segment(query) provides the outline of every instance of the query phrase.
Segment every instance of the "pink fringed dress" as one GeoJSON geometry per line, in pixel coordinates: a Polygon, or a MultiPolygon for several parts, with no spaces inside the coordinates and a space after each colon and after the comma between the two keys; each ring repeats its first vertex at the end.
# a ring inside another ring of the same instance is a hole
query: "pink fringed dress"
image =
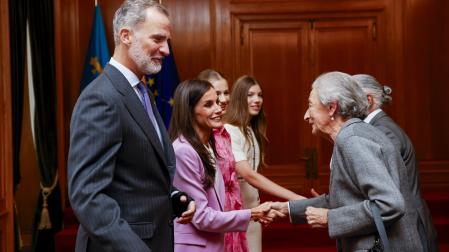
{"type": "MultiPolygon", "coordinates": [[[[224,127],[214,130],[215,146],[220,158],[217,158],[217,164],[220,169],[224,181],[226,198],[224,210],[226,211],[243,209],[242,199],[241,197],[239,183],[237,179],[237,174],[235,168],[235,160],[232,152],[231,137],[224,127]]],[[[245,232],[230,232],[225,234],[225,252],[248,252],[248,246],[245,232]]]]}

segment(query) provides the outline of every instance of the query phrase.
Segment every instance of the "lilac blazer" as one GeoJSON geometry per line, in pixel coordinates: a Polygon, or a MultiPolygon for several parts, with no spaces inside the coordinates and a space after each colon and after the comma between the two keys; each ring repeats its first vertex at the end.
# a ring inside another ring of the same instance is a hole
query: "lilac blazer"
{"type": "Polygon", "coordinates": [[[202,183],[204,176],[204,167],[198,154],[188,142],[182,136],[173,142],[173,146],[175,151],[177,168],[173,183],[178,189],[187,193],[195,200],[196,206],[196,210],[191,224],[174,224],[175,252],[224,252],[224,232],[246,231],[250,220],[251,214],[249,209],[223,212],[225,200],[225,194],[222,176],[217,176],[215,185],[205,190],[202,183]]]}

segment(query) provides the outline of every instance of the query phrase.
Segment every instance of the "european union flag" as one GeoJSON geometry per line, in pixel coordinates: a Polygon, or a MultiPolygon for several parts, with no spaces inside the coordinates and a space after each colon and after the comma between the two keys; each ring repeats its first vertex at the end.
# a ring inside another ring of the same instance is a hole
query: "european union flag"
{"type": "Polygon", "coordinates": [[[153,93],[159,113],[160,113],[164,121],[166,128],[168,128],[172,112],[172,108],[174,103],[173,95],[176,88],[179,83],[179,77],[170,43],[169,42],[170,55],[163,59],[162,68],[160,72],[153,75],[149,75],[145,76],[145,81],[153,93]]]}
{"type": "Polygon", "coordinates": [[[103,72],[103,69],[109,60],[110,56],[106,38],[104,25],[103,20],[101,13],[100,7],[96,4],[95,11],[95,15],[89,45],[88,51],[85,60],[85,65],[81,81],[80,88],[80,92],[92,81],[99,75],[103,72]]]}

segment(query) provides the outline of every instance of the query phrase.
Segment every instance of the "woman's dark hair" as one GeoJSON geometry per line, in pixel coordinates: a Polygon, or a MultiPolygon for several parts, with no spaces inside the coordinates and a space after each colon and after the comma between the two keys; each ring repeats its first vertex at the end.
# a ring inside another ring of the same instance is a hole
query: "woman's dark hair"
{"type": "MultiPolygon", "coordinates": [[[[169,133],[170,138],[173,142],[177,138],[183,136],[193,147],[200,157],[205,169],[205,176],[203,182],[204,187],[208,188],[214,185],[216,168],[215,167],[215,160],[200,139],[194,128],[195,123],[195,113],[194,111],[195,107],[206,92],[214,88],[209,82],[201,80],[187,80],[178,85],[173,96],[175,101],[170,122],[169,133]]],[[[218,157],[215,147],[215,140],[212,133],[209,142],[209,143],[216,157],[218,157]]]]}
{"type": "Polygon", "coordinates": [[[263,104],[258,115],[251,117],[248,107],[248,92],[251,87],[259,84],[254,77],[245,75],[239,78],[234,84],[232,89],[229,107],[225,115],[224,120],[225,122],[238,127],[243,132],[248,143],[252,143],[251,135],[247,127],[250,126],[254,133],[260,149],[260,159],[262,164],[264,164],[264,153],[267,140],[266,133],[267,124],[263,104]]]}

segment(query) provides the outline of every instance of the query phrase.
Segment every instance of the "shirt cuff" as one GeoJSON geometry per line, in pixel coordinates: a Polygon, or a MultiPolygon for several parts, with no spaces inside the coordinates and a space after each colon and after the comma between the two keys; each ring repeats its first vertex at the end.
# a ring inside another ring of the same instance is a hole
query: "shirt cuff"
{"type": "Polygon", "coordinates": [[[171,194],[171,198],[172,197],[176,194],[180,192],[177,190],[175,192],[174,190],[171,194]]]}
{"type": "Polygon", "coordinates": [[[290,211],[290,204],[288,200],[287,203],[288,211],[290,223],[292,223],[292,221],[290,211]]]}

